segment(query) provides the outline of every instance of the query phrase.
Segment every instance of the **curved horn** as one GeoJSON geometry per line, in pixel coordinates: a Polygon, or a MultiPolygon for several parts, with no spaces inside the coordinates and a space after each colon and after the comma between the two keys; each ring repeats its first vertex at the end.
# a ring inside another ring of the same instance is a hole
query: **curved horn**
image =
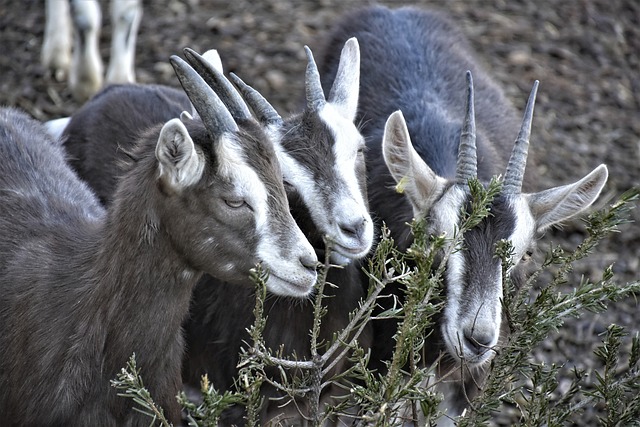
{"type": "Polygon", "coordinates": [[[178,56],[174,55],[170,57],[170,61],[185,92],[196,110],[209,134],[212,139],[216,140],[221,133],[228,132],[234,132],[238,131],[238,126],[224,104],[216,94],[193,68],[178,56]]]}
{"type": "Polygon", "coordinates": [[[526,165],[534,106],[539,82],[537,79],[533,85],[526,107],[520,130],[507,166],[502,191],[504,195],[517,194],[521,193],[523,178],[526,165]]]}
{"type": "Polygon", "coordinates": [[[245,102],[233,86],[220,71],[202,56],[190,48],[185,48],[183,51],[188,62],[221,99],[234,119],[240,119],[245,120],[251,118],[251,114],[245,102]]]}
{"type": "Polygon", "coordinates": [[[319,72],[312,53],[308,46],[304,46],[308,61],[306,70],[305,81],[307,108],[311,111],[318,111],[326,102],[326,101],[322,87],[319,72]]]}
{"type": "Polygon", "coordinates": [[[230,78],[237,88],[247,104],[257,116],[258,120],[265,125],[280,125],[283,121],[281,117],[272,105],[256,90],[252,87],[248,85],[234,73],[230,73],[230,78]]]}
{"type": "Polygon", "coordinates": [[[460,185],[467,185],[469,179],[477,176],[477,160],[476,137],[473,82],[471,71],[466,71],[466,78],[468,87],[465,117],[461,131],[455,182],[460,185]]]}

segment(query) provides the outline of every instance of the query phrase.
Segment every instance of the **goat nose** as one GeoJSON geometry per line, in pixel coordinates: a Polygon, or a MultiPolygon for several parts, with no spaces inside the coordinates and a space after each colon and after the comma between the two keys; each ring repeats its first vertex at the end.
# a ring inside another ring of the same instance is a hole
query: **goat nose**
{"type": "Polygon", "coordinates": [[[317,257],[313,254],[308,254],[300,256],[299,260],[303,267],[312,272],[315,272],[317,267],[318,262],[317,257]]]}
{"type": "Polygon", "coordinates": [[[488,350],[492,346],[494,339],[494,334],[490,332],[484,332],[469,330],[465,330],[464,334],[465,344],[467,348],[477,355],[481,354],[488,350]]]}
{"type": "Polygon", "coordinates": [[[341,222],[338,225],[341,231],[347,236],[359,239],[362,237],[365,227],[366,219],[362,218],[357,220],[350,223],[341,222]]]}

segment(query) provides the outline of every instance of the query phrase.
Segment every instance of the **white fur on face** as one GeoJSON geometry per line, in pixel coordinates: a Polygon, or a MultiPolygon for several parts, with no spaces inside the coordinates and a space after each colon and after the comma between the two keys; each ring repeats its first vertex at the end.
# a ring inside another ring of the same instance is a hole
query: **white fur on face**
{"type": "Polygon", "coordinates": [[[219,160],[219,173],[235,185],[234,193],[235,197],[241,198],[251,207],[255,220],[256,234],[258,238],[257,253],[257,258],[270,273],[267,286],[270,291],[279,295],[302,297],[308,295],[311,291],[318,275],[301,264],[301,259],[316,259],[315,251],[302,232],[296,225],[288,212],[284,217],[288,223],[276,226],[275,219],[277,213],[271,212],[268,203],[268,198],[274,196],[269,194],[266,187],[255,172],[248,164],[245,159],[241,148],[233,138],[223,138],[219,142],[216,148],[219,160]],[[287,230],[288,234],[284,237],[274,231],[278,229],[287,230]]]}
{"type": "Polygon", "coordinates": [[[430,211],[430,232],[437,235],[443,235],[452,240],[444,246],[445,253],[450,253],[447,264],[446,275],[447,286],[446,291],[446,302],[444,310],[444,321],[442,327],[443,338],[450,354],[458,359],[461,353],[459,342],[463,341],[459,324],[460,301],[464,290],[464,273],[466,269],[464,257],[460,251],[460,247],[452,247],[458,235],[461,209],[466,198],[465,192],[458,186],[454,185],[448,189],[444,195],[436,203],[430,211]]]}
{"type": "Polygon", "coordinates": [[[361,258],[369,252],[373,239],[373,224],[364,200],[356,174],[359,151],[364,147],[364,139],[351,121],[340,114],[339,109],[328,102],[320,112],[319,116],[331,130],[334,138],[333,151],[336,161],[332,168],[340,186],[333,203],[328,204],[324,201],[317,200],[318,206],[318,222],[324,221],[327,233],[339,247],[337,249],[340,254],[353,259],[361,258]],[[341,231],[341,225],[357,226],[362,225],[362,233],[359,238],[341,231]],[[325,211],[329,205],[333,207],[333,212],[325,211]]]}
{"type": "Polygon", "coordinates": [[[266,187],[252,167],[250,167],[245,158],[242,149],[239,144],[234,138],[227,136],[223,136],[218,142],[216,146],[217,157],[219,161],[218,171],[221,176],[225,178],[234,185],[233,196],[245,201],[252,209],[254,213],[256,230],[260,237],[267,228],[269,215],[268,208],[268,193],[266,187]]]}
{"type": "Polygon", "coordinates": [[[364,146],[364,140],[352,122],[340,114],[340,109],[332,104],[327,102],[319,113],[320,117],[331,131],[334,142],[332,148],[336,164],[327,164],[338,184],[338,189],[330,195],[333,200],[326,200],[326,183],[317,181],[312,172],[304,165],[300,163],[283,148],[279,142],[280,137],[273,130],[268,133],[274,142],[285,180],[295,187],[308,209],[316,227],[334,242],[333,262],[344,264],[364,256],[369,252],[373,241],[373,222],[370,217],[356,174],[356,168],[359,150],[364,146]],[[361,226],[361,235],[357,237],[342,230],[341,226],[356,227],[361,226]]]}
{"type": "MultiPolygon", "coordinates": [[[[450,255],[447,266],[447,291],[442,328],[443,338],[449,353],[458,360],[462,359],[470,366],[480,366],[490,360],[495,353],[489,349],[498,344],[502,319],[502,310],[501,301],[503,290],[501,264],[497,264],[494,271],[485,279],[494,283],[487,283],[477,295],[467,294],[465,277],[470,266],[466,264],[464,252],[467,248],[463,248],[460,252],[454,252],[450,255]],[[464,333],[465,329],[492,339],[486,345],[487,350],[482,355],[467,347],[464,333]],[[461,305],[464,300],[464,311],[461,305]]],[[[507,238],[514,247],[513,263],[517,265],[530,247],[534,238],[535,228],[535,221],[524,197],[519,196],[508,201],[515,218],[514,230],[507,238]]],[[[459,190],[450,189],[434,207],[431,214],[433,233],[454,233],[457,229],[460,212],[465,201],[459,190]]],[[[495,248],[486,248],[487,251],[495,248]]]]}
{"type": "Polygon", "coordinates": [[[508,239],[512,243],[514,251],[512,270],[526,253],[526,251],[530,248],[535,237],[536,227],[536,223],[526,198],[520,195],[510,200],[510,204],[516,213],[516,222],[514,232],[508,239]]]}

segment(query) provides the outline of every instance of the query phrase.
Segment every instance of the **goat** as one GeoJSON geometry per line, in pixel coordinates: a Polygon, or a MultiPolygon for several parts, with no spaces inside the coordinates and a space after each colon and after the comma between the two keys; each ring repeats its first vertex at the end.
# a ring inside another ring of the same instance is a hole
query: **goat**
{"type": "MultiPolygon", "coordinates": [[[[468,178],[475,177],[485,183],[504,168],[506,161],[501,157],[509,151],[505,145],[518,132],[516,113],[499,88],[478,64],[466,39],[443,14],[409,7],[393,10],[383,7],[371,7],[353,13],[337,24],[328,41],[322,71],[328,83],[335,73],[336,59],[332,50],[347,38],[357,37],[362,45],[360,99],[358,119],[363,123],[362,132],[367,142],[367,166],[369,202],[372,215],[387,224],[399,247],[406,249],[412,240],[408,224],[412,217],[425,218],[429,233],[454,237],[462,211],[469,208],[468,178]],[[463,122],[461,105],[465,96],[461,70],[471,70],[475,81],[474,90],[469,76],[466,114],[463,122]],[[394,187],[403,180],[404,196],[395,192],[394,187]],[[474,91],[477,105],[474,112],[474,91]]],[[[453,369],[456,380],[436,383],[445,396],[442,406],[450,417],[460,414],[478,390],[503,332],[501,300],[503,289],[500,260],[494,256],[494,246],[500,239],[509,239],[514,246],[513,267],[509,273],[516,286],[524,280],[529,259],[535,246],[535,237],[551,226],[579,213],[591,205],[600,193],[607,179],[607,169],[603,164],[575,183],[529,194],[521,193],[537,82],[528,103],[520,132],[506,169],[502,192],[492,203],[490,216],[464,235],[460,250],[450,255],[444,279],[445,305],[434,331],[426,338],[424,363],[433,363],[445,354],[439,363],[438,376],[453,369]]],[[[371,358],[371,368],[382,370],[393,349],[394,322],[374,322],[374,345],[371,358]]],[[[439,425],[450,421],[443,418],[439,425]]]]}
{"type": "MultiPolygon", "coordinates": [[[[46,0],[46,21],[41,58],[43,66],[52,72],[57,81],[63,81],[68,77],[71,93],[76,100],[84,102],[97,92],[103,85],[103,67],[99,49],[99,41],[101,22],[100,4],[97,0],[46,0]]],[[[140,0],[112,0],[111,5],[112,24],[113,26],[110,63],[106,75],[106,83],[135,83],[135,49],[137,34],[142,16],[142,6],[140,0]]]]}
{"type": "Polygon", "coordinates": [[[170,58],[180,81],[199,117],[193,120],[188,113],[144,131],[131,151],[131,163],[120,179],[107,212],[66,163],[62,145],[48,137],[44,128],[15,110],[1,110],[0,119],[0,321],[0,425],[149,425],[147,417],[132,409],[133,402],[119,397],[109,384],[134,352],[149,390],[172,423],[180,422],[180,409],[175,397],[181,387],[181,365],[184,342],[181,327],[187,314],[192,290],[204,272],[231,280],[246,274],[259,262],[271,273],[266,286],[277,295],[308,296],[316,279],[317,256],[291,216],[274,148],[259,125],[253,121],[235,122],[217,96],[190,66],[176,56],[170,58]]]}
{"type": "MultiPolygon", "coordinates": [[[[359,45],[355,38],[346,41],[340,54],[339,69],[326,99],[320,84],[320,77],[311,50],[306,49],[308,61],[305,81],[307,106],[303,112],[282,120],[276,111],[255,91],[234,75],[234,80],[245,100],[266,126],[280,152],[278,156],[283,165],[284,180],[291,185],[287,193],[294,217],[319,253],[323,252],[323,236],[328,236],[336,253],[332,253],[334,261],[345,265],[340,269],[330,268],[326,281],[338,285],[335,289],[325,288],[327,314],[323,319],[320,340],[330,342],[333,334],[348,325],[350,312],[355,309],[365,294],[361,282],[359,260],[369,252],[373,235],[372,223],[366,206],[366,182],[363,147],[364,141],[354,124],[359,82],[359,45]]],[[[183,371],[184,382],[194,387],[199,387],[201,376],[206,373],[214,386],[221,391],[231,389],[238,372],[238,357],[243,344],[249,341],[247,330],[253,323],[254,292],[251,286],[239,289],[212,277],[206,277],[196,288],[192,301],[191,316],[185,326],[187,349],[183,371]]],[[[313,324],[312,301],[292,301],[284,299],[268,299],[265,303],[265,312],[268,316],[263,336],[268,348],[283,349],[283,354],[310,360],[309,334],[313,324]]],[[[301,421],[299,410],[305,411],[303,401],[283,407],[283,395],[265,384],[262,390],[265,401],[260,420],[265,426],[278,420],[292,426],[301,421]]],[[[220,74],[209,71],[207,75],[218,77],[212,84],[231,112],[236,111],[237,119],[250,115],[237,93],[220,74]]],[[[223,415],[223,425],[242,425],[244,412],[238,408],[223,415]]],[[[337,363],[330,376],[345,369],[347,360],[337,363]]],[[[368,329],[359,340],[364,347],[370,346],[368,329]]],[[[337,390],[330,388],[322,395],[325,403],[337,390]]],[[[267,374],[277,379],[278,371],[269,369],[267,374]]],[[[204,70],[206,64],[200,61],[204,70]]]]}
{"type": "MultiPolygon", "coordinates": [[[[219,59],[216,66],[207,66],[216,57],[208,57],[205,62],[194,51],[186,50],[185,55],[217,92],[238,121],[248,120],[248,107],[252,109],[275,144],[282,167],[292,214],[318,252],[322,253],[324,235],[333,242],[335,262],[346,264],[343,269],[330,269],[329,281],[340,284],[340,289],[328,290],[337,296],[327,299],[329,312],[323,328],[323,338],[330,339],[331,333],[347,325],[349,311],[355,308],[363,293],[359,281],[357,260],[368,253],[373,239],[373,225],[367,210],[363,140],[353,123],[356,111],[359,76],[359,47],[355,39],[346,43],[341,55],[341,74],[335,81],[327,101],[322,91],[316,65],[311,52],[307,48],[308,68],[306,77],[307,107],[303,112],[283,120],[261,95],[236,77],[234,78],[248,105],[244,102],[222,74],[219,59]]],[[[158,86],[123,85],[105,89],[73,115],[62,136],[75,170],[93,187],[104,203],[109,203],[119,173],[115,163],[125,159],[132,135],[167,117],[172,117],[188,107],[188,101],[178,91],[158,86]]],[[[188,351],[185,359],[184,380],[198,388],[201,375],[207,372],[218,389],[227,389],[231,387],[241,346],[246,339],[246,329],[252,322],[253,286],[239,287],[223,282],[224,278],[206,276],[195,289],[190,316],[185,326],[188,351]],[[212,281],[220,289],[211,291],[212,281]]],[[[286,349],[301,355],[308,354],[308,338],[312,317],[309,303],[269,298],[266,309],[270,314],[265,333],[267,342],[273,349],[285,343],[286,349]],[[291,328],[291,317],[296,319],[296,331],[291,328]]]]}

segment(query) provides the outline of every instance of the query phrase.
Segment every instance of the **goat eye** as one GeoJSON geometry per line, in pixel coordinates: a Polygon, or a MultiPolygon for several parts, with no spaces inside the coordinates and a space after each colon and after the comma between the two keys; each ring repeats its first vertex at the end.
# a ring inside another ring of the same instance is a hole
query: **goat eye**
{"type": "Polygon", "coordinates": [[[530,259],[533,254],[534,253],[530,250],[528,250],[522,257],[521,261],[526,261],[530,259]]]}
{"type": "Polygon", "coordinates": [[[225,199],[225,203],[230,207],[236,209],[240,208],[246,205],[246,202],[242,199],[225,199]]]}

